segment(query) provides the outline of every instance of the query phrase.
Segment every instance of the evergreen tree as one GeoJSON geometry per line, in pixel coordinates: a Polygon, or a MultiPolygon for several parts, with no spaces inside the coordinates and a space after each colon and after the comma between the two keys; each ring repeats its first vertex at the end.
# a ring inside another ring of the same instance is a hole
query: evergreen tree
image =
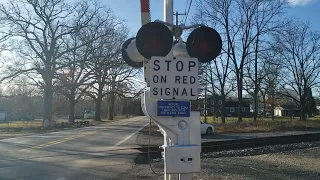
{"type": "Polygon", "coordinates": [[[312,97],[312,92],[311,88],[308,88],[307,91],[306,104],[305,108],[306,106],[306,112],[308,115],[309,116],[313,116],[317,113],[316,102],[313,96],[312,97]]]}

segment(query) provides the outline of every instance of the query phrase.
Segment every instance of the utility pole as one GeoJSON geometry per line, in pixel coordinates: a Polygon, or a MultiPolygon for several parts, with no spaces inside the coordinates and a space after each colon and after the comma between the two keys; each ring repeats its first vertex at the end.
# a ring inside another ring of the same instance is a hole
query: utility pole
{"type": "Polygon", "coordinates": [[[176,13],[174,13],[176,20],[176,25],[180,24],[179,23],[179,15],[186,15],[186,13],[184,13],[180,14],[182,13],[179,14],[176,10],[176,13]]]}

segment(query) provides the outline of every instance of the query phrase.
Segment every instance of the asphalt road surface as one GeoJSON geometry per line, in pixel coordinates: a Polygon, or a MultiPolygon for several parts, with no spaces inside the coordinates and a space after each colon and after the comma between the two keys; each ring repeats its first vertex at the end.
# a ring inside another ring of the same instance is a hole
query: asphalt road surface
{"type": "Polygon", "coordinates": [[[134,117],[136,118],[125,119],[114,122],[107,123],[103,125],[50,133],[0,140],[0,179],[5,180],[9,179],[30,180],[89,180],[112,179],[124,172],[134,164],[133,160],[137,152],[131,149],[134,145],[134,140],[137,132],[148,123],[147,117],[134,117]]]}

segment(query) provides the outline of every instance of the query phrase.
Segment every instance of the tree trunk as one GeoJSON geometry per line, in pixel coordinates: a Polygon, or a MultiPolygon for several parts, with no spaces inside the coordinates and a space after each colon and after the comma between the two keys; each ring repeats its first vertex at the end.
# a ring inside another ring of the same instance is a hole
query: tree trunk
{"type": "Polygon", "coordinates": [[[266,100],[266,96],[264,93],[262,96],[263,100],[262,98],[263,102],[263,116],[267,115],[266,114],[267,109],[266,105],[267,107],[266,100]]]}
{"type": "Polygon", "coordinates": [[[300,97],[300,120],[302,121],[306,121],[306,116],[305,101],[305,96],[301,96],[303,97],[300,97]]]}
{"type": "Polygon", "coordinates": [[[225,124],[225,97],[226,99],[225,94],[223,90],[221,93],[221,104],[219,110],[220,108],[221,123],[224,124],[225,124]]]}
{"type": "Polygon", "coordinates": [[[207,123],[207,108],[208,110],[207,105],[208,105],[207,100],[207,96],[206,92],[207,94],[207,90],[205,87],[205,95],[204,99],[205,97],[204,102],[204,122],[207,123]]]}
{"type": "Polygon", "coordinates": [[[53,124],[52,113],[53,94],[53,88],[52,81],[52,77],[46,77],[48,78],[44,78],[45,83],[44,92],[44,101],[43,122],[43,127],[48,127],[48,126],[53,124]]]}
{"type": "Polygon", "coordinates": [[[101,113],[102,97],[102,92],[101,94],[99,93],[98,92],[98,96],[96,100],[95,101],[96,105],[95,103],[95,118],[93,118],[97,121],[101,121],[101,113]]]}
{"type": "Polygon", "coordinates": [[[101,84],[99,84],[98,95],[96,100],[95,98],[95,118],[93,118],[97,121],[101,121],[101,110],[102,102],[103,94],[102,96],[103,90],[103,85],[101,84]]]}
{"type": "MultiPolygon", "coordinates": [[[[242,121],[242,76],[241,74],[237,76],[237,81],[238,97],[238,123],[241,123],[242,121]]],[[[240,73],[239,71],[238,73],[240,73]]]]}
{"type": "Polygon", "coordinates": [[[113,93],[110,94],[110,99],[108,105],[109,103],[109,109],[108,118],[109,120],[113,120],[114,118],[114,112],[115,98],[115,94],[113,93]]]}
{"type": "Polygon", "coordinates": [[[258,113],[258,94],[259,90],[258,73],[258,52],[259,38],[259,34],[258,34],[256,39],[255,48],[255,54],[254,67],[255,65],[254,69],[255,73],[254,74],[255,78],[254,76],[254,98],[253,96],[254,100],[254,115],[253,119],[255,123],[257,121],[258,113]]]}
{"type": "Polygon", "coordinates": [[[70,97],[72,98],[69,98],[69,114],[68,121],[70,124],[74,124],[75,121],[74,116],[74,111],[76,103],[74,99],[74,97],[70,97]]]}
{"type": "Polygon", "coordinates": [[[272,121],[276,120],[275,119],[274,110],[274,106],[271,107],[271,111],[272,121]]]}
{"type": "Polygon", "coordinates": [[[222,97],[222,101],[221,99],[222,102],[220,107],[220,111],[221,119],[222,124],[225,124],[226,120],[225,122],[225,97],[222,97]]]}
{"type": "Polygon", "coordinates": [[[256,123],[257,120],[258,114],[258,99],[257,94],[254,94],[254,114],[253,119],[256,123]]]}

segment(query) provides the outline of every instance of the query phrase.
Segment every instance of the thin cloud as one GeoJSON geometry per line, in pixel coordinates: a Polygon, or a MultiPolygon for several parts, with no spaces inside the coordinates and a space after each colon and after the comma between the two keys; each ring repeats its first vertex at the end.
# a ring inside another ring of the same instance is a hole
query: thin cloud
{"type": "Polygon", "coordinates": [[[293,6],[306,5],[316,1],[317,0],[287,0],[288,3],[293,6]]]}

